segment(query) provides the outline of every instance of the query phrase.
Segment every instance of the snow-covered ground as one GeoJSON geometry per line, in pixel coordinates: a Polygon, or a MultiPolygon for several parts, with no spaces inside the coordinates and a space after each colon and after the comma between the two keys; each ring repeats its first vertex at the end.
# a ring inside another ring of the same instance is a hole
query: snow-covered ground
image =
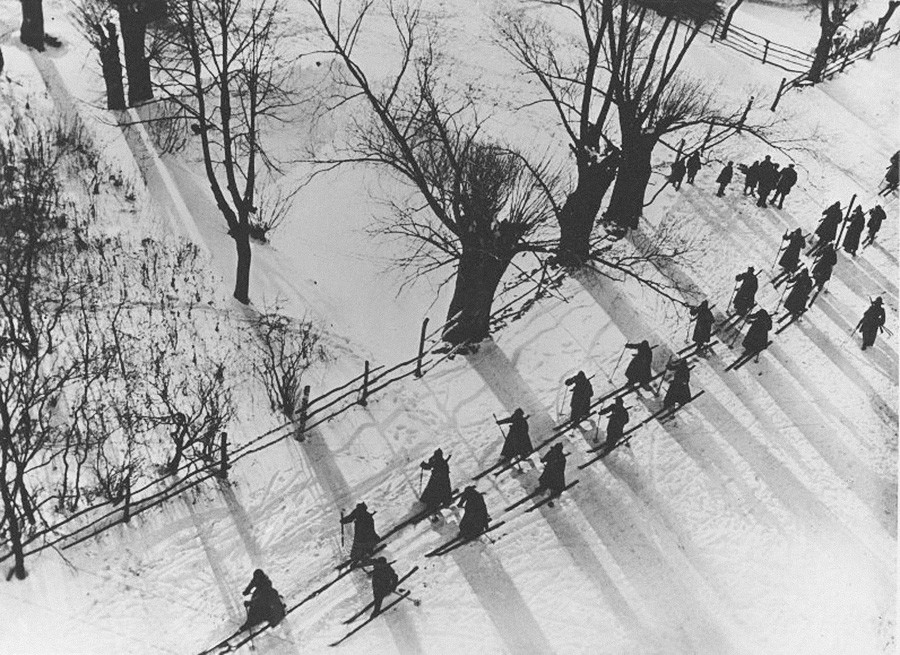
{"type": "MultiPolygon", "coordinates": [[[[889,215],[876,244],[852,259],[841,255],[831,284],[804,319],[781,334],[759,360],[731,373],[723,370],[740,352],[721,344],[693,370],[692,385],[706,393],[667,423],[650,422],[626,447],[581,471],[596,433],[593,424],[565,435],[569,479],[581,482],[550,509],[501,511],[536,485],[537,469],[479,480],[492,515],[507,521],[491,538],[434,559],[422,555],[455,533],[460,510],[395,534],[385,549],[399,573],[421,566],[406,586],[419,603],[402,603],[335,650],[350,653],[835,653],[889,653],[895,650],[897,497],[897,340],[885,337],[869,352],[848,336],[874,294],[885,297],[889,330],[897,334],[897,195],[882,201],[889,215]]],[[[537,442],[565,413],[562,379],[583,368],[600,394],[622,383],[623,365],[612,375],[624,341],[646,338],[657,344],[656,367],[685,343],[686,319],[638,288],[582,273],[564,283],[561,299],[548,298],[472,355],[443,362],[420,380],[409,378],[372,397],[369,403],[321,426],[301,445],[290,438],[238,463],[227,486],[212,483],[74,548],[33,557],[26,581],[0,584],[0,653],[194,653],[228,635],[244,619],[241,592],[255,567],[265,569],[289,606],[332,577],[342,554],[338,514],[363,499],[376,512],[376,527],[384,532],[412,510],[419,484],[419,465],[437,446],[452,454],[451,477],[459,487],[497,458],[501,439],[492,417],[524,408],[537,442]]],[[[801,180],[782,210],[759,210],[732,185],[724,199],[715,197],[713,180],[724,160],[749,162],[769,152],[761,143],[737,139],[712,152],[695,185],[663,192],[647,213],[647,231],[669,216],[704,238],[709,245],[692,266],[665,271],[724,308],[736,274],[750,264],[768,273],[785,229],[813,229],[824,206],[854,195],[870,209],[889,157],[898,147],[900,48],[884,50],[831,82],[785,95],[778,110],[791,134],[816,134],[810,147],[772,154],[775,161],[796,161],[801,180]]],[[[442,323],[448,297],[433,295],[439,280],[424,280],[398,295],[401,276],[386,267],[394,245],[371,240],[364,229],[384,211],[377,174],[349,168],[318,178],[299,193],[294,214],[269,246],[254,249],[253,301],[261,307],[280,299],[288,313],[316,318],[326,326],[342,355],[317,383],[322,389],[359,374],[364,359],[391,365],[414,354],[422,318],[442,323]]],[[[206,248],[227,292],[232,275],[233,248],[193,162],[155,156],[140,135],[97,124],[111,154],[143,174],[159,220],[147,230],[178,231],[206,248]]],[[[496,129],[523,142],[562,139],[548,114],[503,111],[532,92],[490,42],[492,2],[432,0],[427,8],[445,21],[445,38],[462,72],[500,95],[496,129]]],[[[98,104],[97,66],[56,3],[50,3],[48,30],[66,40],[65,52],[34,56],[9,37],[2,41],[9,77],[24,84],[49,83],[54,101],[98,104]]],[[[340,622],[370,599],[369,578],[357,571],[256,639],[256,649],[264,653],[323,652],[347,630],[340,622]]],[[[764,116],[782,74],[703,40],[688,62],[739,101],[758,92],[755,111],[764,116]]],[[[744,27],[768,34],[815,34],[808,15],[750,2],[744,27]]],[[[659,408],[658,397],[630,396],[632,423],[659,408]]],[[[771,311],[780,297],[762,274],[759,302],[771,311]]],[[[2,0],[3,33],[12,33],[18,3],[2,0]]],[[[247,420],[236,432],[244,441],[272,426],[247,420]]],[[[387,46],[377,31],[368,37],[373,54],[387,46]]],[[[104,115],[80,104],[86,118],[104,115]]]]}

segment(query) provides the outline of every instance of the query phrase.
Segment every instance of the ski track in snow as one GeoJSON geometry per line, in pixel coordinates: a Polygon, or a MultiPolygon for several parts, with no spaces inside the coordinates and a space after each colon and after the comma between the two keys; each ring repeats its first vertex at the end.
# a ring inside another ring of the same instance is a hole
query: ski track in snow
{"type": "MultiPolygon", "coordinates": [[[[575,468],[596,430],[575,430],[561,438],[572,450],[567,476],[582,483],[539,512],[510,514],[496,544],[472,543],[422,569],[409,583],[426,604],[437,580],[464,579],[468,591],[461,599],[476,602],[485,616],[459,609],[469,627],[492,625],[500,641],[485,633],[486,642],[510,653],[572,652],[559,631],[579,632],[529,589],[550,554],[574,565],[599,607],[615,624],[608,631],[626,653],[742,653],[749,643],[771,643],[753,635],[744,611],[748,598],[731,583],[745,562],[727,561],[713,542],[745,536],[764,547],[799,536],[813,546],[808,560],[831,568],[846,551],[873,572],[875,596],[893,599],[896,539],[896,470],[883,467],[884,434],[896,426],[896,343],[880,337],[875,349],[860,354],[856,338],[842,351],[834,335],[849,332],[867,294],[882,293],[894,309],[898,301],[897,284],[873,264],[892,269],[898,260],[879,243],[851,259],[841,255],[828,291],[755,362],[731,373],[723,370],[736,354],[721,345],[695,368],[691,386],[708,392],[669,422],[645,425],[627,450],[621,448],[581,472],[575,468]],[[867,402],[880,429],[856,426],[854,404],[867,402]],[[665,494],[674,489],[691,493],[703,516],[683,498],[665,494]],[[807,367],[829,372],[830,380],[818,380],[807,367]],[[843,386],[846,394],[828,393],[843,386]]],[[[546,311],[553,321],[514,347],[518,334],[483,343],[480,351],[428,374],[423,380],[402,382],[384,396],[308,433],[303,445],[290,439],[239,464],[235,481],[202,498],[202,512],[186,497],[141,525],[145,550],[175,553],[154,571],[163,587],[204,559],[212,576],[200,575],[207,591],[215,587],[233,623],[243,619],[237,599],[247,564],[267,568],[275,556],[290,569],[290,544],[301,546],[318,530],[324,570],[342,556],[335,530],[337,511],[366,496],[387,501],[376,519],[379,531],[391,526],[389,503],[415,496],[414,476],[406,464],[427,454],[435,438],[456,454],[452,472],[461,488],[465,476],[495,461],[500,435],[472,409],[486,415],[499,403],[508,413],[520,406],[531,416],[532,441],[541,440],[555,425],[547,406],[561,395],[548,392],[557,358],[588,358],[589,366],[611,372],[616,354],[607,347],[628,337],[666,343],[627,291],[614,291],[600,276],[575,275],[581,294],[567,305],[546,311]],[[601,325],[585,334],[577,322],[585,312],[584,299],[605,313],[601,325]],[[548,342],[557,349],[545,352],[548,371],[527,370],[525,360],[548,342]],[[247,562],[228,561],[238,551],[246,555],[247,562]]],[[[225,259],[232,249],[201,181],[180,162],[154,155],[145,136],[133,132],[125,135],[153,196],[176,228],[225,259]]],[[[757,210],[752,226],[708,196],[712,190],[684,187],[670,209],[690,206],[735,255],[749,252],[770,262],[783,229],[815,224],[819,205],[801,185],[786,199],[786,210],[757,210]],[[801,221],[792,211],[804,197],[811,217],[801,221]]],[[[366,577],[351,573],[356,591],[349,599],[333,590],[255,640],[263,652],[301,652],[318,631],[341,633],[333,618],[338,605],[358,606],[371,595],[366,577]]],[[[421,626],[457,645],[467,639],[405,601],[383,617],[387,631],[375,624],[345,644],[356,653],[386,648],[409,654],[434,650],[421,626]]],[[[254,250],[254,286],[261,280],[298,313],[319,307],[323,318],[336,315],[330,300],[313,291],[285,255],[254,250]]],[[[425,533],[411,526],[387,543],[401,574],[432,544],[436,530],[442,539],[452,534],[447,523],[425,533]]],[[[535,486],[537,471],[484,478],[490,502],[515,500],[535,486]]],[[[33,57],[56,104],[70,113],[76,111],[54,62],[33,57]]],[[[861,174],[846,159],[819,153],[861,189],[881,163],[876,157],[861,174]]],[[[700,296],[718,291],[685,270],[664,270],[700,296]]],[[[885,160],[894,148],[862,119],[853,120],[853,131],[875,141],[885,160]]],[[[633,423],[660,402],[638,393],[630,395],[633,423]]],[[[816,91],[853,117],[852,105],[827,84],[816,91]]],[[[772,307],[773,291],[763,278],[758,293],[772,307]]],[[[301,592],[278,585],[289,605],[301,592]]],[[[663,344],[654,354],[657,365],[672,351],[663,344]]],[[[549,574],[564,577],[570,569],[557,562],[549,574]]],[[[445,606],[462,600],[444,589],[445,606]]],[[[214,635],[201,632],[193,638],[212,643],[214,635]]],[[[116,548],[108,536],[98,551],[116,548]]]]}

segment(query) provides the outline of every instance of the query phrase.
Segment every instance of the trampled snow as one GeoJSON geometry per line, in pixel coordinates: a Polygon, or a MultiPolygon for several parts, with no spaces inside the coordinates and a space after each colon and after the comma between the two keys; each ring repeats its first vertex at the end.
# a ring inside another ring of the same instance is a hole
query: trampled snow
{"type": "MultiPolygon", "coordinates": [[[[659,274],[674,275],[723,311],[738,273],[751,264],[761,271],[759,303],[772,311],[782,295],[768,280],[782,234],[798,225],[809,233],[826,205],[856,197],[866,210],[881,201],[889,215],[874,246],[838,261],[832,281],[803,319],[779,335],[758,361],[725,373],[741,350],[720,343],[692,372],[692,388],[706,393],[666,423],[649,422],[629,444],[581,471],[603,431],[593,420],[563,436],[574,490],[536,512],[502,510],[535,487],[540,468],[529,465],[478,481],[492,516],[507,523],[487,538],[435,559],[422,556],[455,533],[461,510],[445,511],[441,521],[408,527],[389,539],[385,552],[399,573],[421,566],[405,586],[418,603],[405,601],[335,649],[326,646],[347,632],[342,621],[371,599],[369,578],[355,571],[254,641],[261,653],[705,653],[887,653],[895,650],[897,497],[897,340],[881,334],[874,349],[863,352],[850,332],[875,294],[885,298],[888,329],[897,334],[897,196],[875,198],[890,155],[898,149],[900,48],[888,48],[823,85],[789,92],[777,108],[785,134],[815,138],[782,153],[744,136],[715,149],[693,185],[665,189],[646,213],[645,233],[670,220],[706,243],[694,262],[659,274]],[[777,162],[795,161],[801,178],[782,210],[758,208],[740,193],[742,175],[717,199],[713,181],[725,160],[748,163],[770,152],[777,162]]],[[[29,560],[29,578],[0,585],[0,653],[196,653],[232,633],[244,618],[241,592],[256,567],[264,569],[290,606],[330,578],[350,547],[341,548],[340,514],[362,499],[376,512],[376,529],[384,532],[415,509],[420,464],[438,446],[451,455],[451,479],[459,488],[497,459],[502,438],[492,419],[524,408],[536,443],[568,415],[563,379],[583,369],[600,395],[623,383],[624,360],[613,373],[624,342],[646,338],[658,344],[655,368],[686,343],[687,316],[634,285],[583,272],[471,354],[443,361],[420,379],[406,378],[314,430],[302,444],[288,438],[237,463],[226,486],[211,483],[71,549],[45,552],[29,560]]],[[[321,321],[338,356],[329,369],[315,372],[313,396],[361,373],[364,360],[390,365],[414,356],[423,317],[441,325],[449,297],[439,278],[421,280],[397,295],[403,276],[388,264],[404,245],[372,239],[365,230],[388,211],[383,201],[392,184],[372,169],[348,168],[316,178],[299,193],[293,214],[268,246],[255,246],[251,297],[258,308],[280,301],[285,312],[321,321]]],[[[227,295],[233,271],[234,251],[195,162],[155,156],[134,129],[125,137],[94,107],[100,103],[99,65],[68,22],[63,3],[47,3],[48,30],[65,40],[64,53],[29,53],[14,37],[19,3],[2,0],[5,76],[36,91],[46,83],[57,106],[69,96],[123,168],[142,171],[156,222],[135,229],[196,235],[227,295]]],[[[564,136],[549,112],[511,110],[535,97],[512,63],[490,43],[493,3],[432,1],[428,11],[445,22],[445,45],[458,63],[461,79],[479,77],[487,95],[497,93],[495,129],[507,138],[565,153],[564,136]]],[[[722,94],[740,104],[755,92],[754,112],[765,118],[782,73],[702,40],[688,64],[723,85],[722,94]]],[[[808,14],[751,3],[735,23],[762,33],[816,35],[808,14]]],[[[277,425],[254,390],[233,433],[238,444],[277,425]]],[[[376,71],[390,31],[380,12],[363,40],[376,71]]],[[[661,400],[645,392],[627,398],[633,424],[656,410],[661,400]]],[[[664,175],[671,155],[660,148],[656,164],[664,175]]],[[[282,142],[306,139],[288,123],[282,142]]],[[[299,75],[317,76],[314,63],[301,60],[299,75]]]]}

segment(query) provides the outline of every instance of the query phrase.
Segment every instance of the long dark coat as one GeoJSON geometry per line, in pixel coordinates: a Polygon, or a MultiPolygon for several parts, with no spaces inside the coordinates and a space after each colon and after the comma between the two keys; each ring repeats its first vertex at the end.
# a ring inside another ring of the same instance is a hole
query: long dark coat
{"type": "Polygon", "coordinates": [[[670,383],[663,401],[664,407],[670,407],[676,404],[682,405],[688,402],[691,398],[691,394],[689,385],[690,377],[690,371],[686,361],[682,360],[666,367],[674,371],[674,375],[670,383]]]}
{"type": "Polygon", "coordinates": [[[508,459],[528,457],[533,451],[533,447],[529,435],[529,428],[527,420],[524,416],[513,416],[498,421],[498,424],[510,424],[510,426],[501,451],[501,458],[508,459]]]}
{"type": "Polygon", "coordinates": [[[340,523],[345,524],[354,523],[354,540],[351,548],[350,559],[355,560],[361,559],[374,549],[380,539],[379,535],[375,531],[373,515],[365,508],[358,505],[353,511],[342,518],[340,523]]]}
{"type": "Polygon", "coordinates": [[[831,278],[833,268],[837,261],[837,258],[834,249],[830,245],[825,247],[817,259],[812,268],[812,275],[817,285],[821,286],[831,278]]]}
{"type": "Polygon", "coordinates": [[[770,315],[764,309],[760,309],[751,316],[750,321],[750,326],[742,342],[744,349],[749,352],[756,352],[765,348],[768,343],[768,334],[772,327],[772,321],[770,315]]]}
{"type": "Polygon", "coordinates": [[[383,563],[379,561],[373,569],[372,576],[372,584],[373,596],[377,601],[383,599],[393,592],[398,583],[398,576],[389,563],[383,563]]]}
{"type": "Polygon", "coordinates": [[[460,535],[465,538],[474,537],[484,532],[487,528],[490,520],[483,495],[474,489],[467,489],[462,494],[459,506],[464,508],[465,512],[463,517],[460,522],[459,527],[460,535]]]}
{"type": "Polygon", "coordinates": [[[592,386],[585,376],[574,376],[566,380],[566,384],[574,383],[570,404],[571,415],[572,419],[580,418],[586,416],[590,410],[590,403],[593,392],[592,386]]]}
{"type": "Polygon", "coordinates": [[[813,286],[812,281],[804,270],[792,283],[792,287],[785,300],[784,305],[785,309],[790,313],[795,314],[799,314],[806,310],[808,298],[813,286]]]}
{"type": "Polygon", "coordinates": [[[612,447],[622,439],[625,425],[629,422],[629,415],[624,406],[620,407],[616,404],[614,404],[604,410],[600,413],[609,413],[609,418],[606,429],[606,447],[612,447]]]}
{"type": "Polygon", "coordinates": [[[843,218],[843,214],[837,203],[826,209],[823,213],[824,217],[820,222],[815,232],[820,241],[825,242],[830,242],[834,240],[839,226],[843,218]]]}
{"type": "Polygon", "coordinates": [[[865,225],[865,218],[861,208],[857,207],[852,216],[849,224],[846,230],[842,245],[843,249],[849,253],[855,254],[859,247],[860,238],[865,225]]]}
{"type": "Polygon", "coordinates": [[[795,269],[799,263],[800,252],[805,244],[805,240],[800,232],[795,231],[782,239],[789,241],[778,262],[779,266],[784,269],[791,271],[795,269]]]}
{"type": "Polygon", "coordinates": [[[696,321],[693,333],[693,343],[700,345],[706,344],[710,340],[714,318],[712,313],[708,307],[700,306],[690,309],[690,315],[696,317],[696,321]]]}
{"type": "Polygon", "coordinates": [[[733,303],[735,311],[739,314],[743,315],[751,309],[755,303],[755,294],[758,288],[758,278],[752,273],[746,271],[736,276],[735,280],[742,282],[735,295],[733,303]]]}
{"type": "Polygon", "coordinates": [[[625,347],[637,350],[625,371],[627,381],[631,384],[643,384],[648,382],[652,376],[652,352],[651,348],[640,343],[628,343],[625,347]]]}
{"type": "Polygon", "coordinates": [[[540,459],[545,463],[545,467],[539,479],[539,487],[555,493],[561,492],[566,487],[565,476],[566,455],[563,453],[561,445],[552,447],[545,456],[540,459]]]}
{"type": "Polygon", "coordinates": [[[884,325],[885,321],[885,313],[883,308],[880,304],[872,303],[865,312],[860,322],[860,330],[863,338],[862,347],[869,347],[873,345],[875,341],[880,327],[884,325]]]}
{"type": "Polygon", "coordinates": [[[427,470],[431,470],[431,475],[420,500],[430,509],[437,509],[449,503],[452,496],[448,461],[435,452],[427,463],[420,465],[427,470]]]}
{"type": "Polygon", "coordinates": [[[247,619],[243,627],[251,627],[260,623],[267,622],[274,627],[285,617],[285,606],[279,594],[273,587],[270,580],[261,570],[257,570],[248,586],[244,591],[244,595],[252,592],[251,599],[247,603],[247,619]]]}

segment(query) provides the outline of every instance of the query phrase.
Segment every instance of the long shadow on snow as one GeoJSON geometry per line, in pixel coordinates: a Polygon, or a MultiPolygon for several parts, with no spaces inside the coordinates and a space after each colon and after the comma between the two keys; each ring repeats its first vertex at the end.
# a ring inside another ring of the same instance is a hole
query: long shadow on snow
{"type": "MultiPolygon", "coordinates": [[[[883,479],[851,449],[845,446],[839,434],[827,440],[822,432],[835,433],[834,423],[840,423],[852,434],[856,427],[827,397],[818,392],[817,385],[776,343],[768,349],[775,359],[792,372],[792,376],[785,376],[772,366],[764,376],[753,376],[754,381],[761,386],[820,456],[841,479],[847,488],[858,496],[867,506],[874,517],[890,535],[896,536],[896,482],[883,479]],[[790,398],[798,396],[798,385],[815,400],[817,412],[810,411],[808,404],[791,403],[790,398]],[[817,413],[822,410],[834,420],[828,421],[817,413]]],[[[740,380],[742,373],[719,377],[762,424],[770,436],[781,434],[779,428],[773,424],[767,410],[758,406],[740,380]]],[[[838,363],[835,357],[828,356],[851,381],[863,390],[870,403],[874,404],[879,396],[841,352],[839,356],[843,364],[838,363]]],[[[802,321],[796,324],[824,354],[835,350],[821,331],[802,321]]],[[[711,211],[695,213],[716,230],[708,215],[717,211],[710,201],[695,192],[689,192],[681,196],[705,204],[711,211]]],[[[726,231],[725,238],[730,241],[737,251],[742,250],[731,233],[726,231]]],[[[712,355],[709,361],[719,363],[723,369],[727,364],[716,355],[712,355]]],[[[880,420],[884,420],[884,413],[873,409],[880,420]]],[[[889,426],[896,427],[896,416],[889,426]]],[[[827,313],[837,323],[837,316],[827,313]]]]}
{"type": "MultiPolygon", "coordinates": [[[[655,647],[659,640],[676,639],[682,625],[692,622],[691,617],[698,617],[704,625],[703,636],[699,643],[691,644],[692,636],[684,633],[686,653],[700,644],[724,643],[724,639],[705,607],[700,605],[689,585],[678,580],[680,574],[671,567],[655,545],[642,534],[643,541],[639,541],[631,526],[639,521],[633,510],[613,495],[606,500],[617,520],[622,522],[621,539],[610,540],[608,525],[596,519],[597,508],[592,504],[578,503],[578,495],[573,495],[576,505],[593,530],[625,572],[630,582],[640,581],[638,592],[643,601],[653,606],[660,617],[677,612],[670,620],[674,634],[661,635],[656,621],[648,629],[606,575],[600,575],[603,566],[593,553],[590,545],[576,528],[557,510],[546,505],[538,511],[577,565],[607,597],[609,603],[625,625],[640,635],[644,642],[655,647]],[[660,587],[664,581],[670,581],[676,588],[677,602],[661,602],[660,587]],[[639,556],[636,551],[638,546],[643,547],[639,556]]],[[[530,424],[534,441],[549,433],[554,424],[550,416],[500,348],[492,341],[484,341],[477,354],[466,357],[508,412],[520,407],[531,416],[530,424]]],[[[524,486],[524,476],[515,478],[525,492],[531,492],[532,488],[524,486]]]]}
{"type": "MultiPolygon", "coordinates": [[[[865,543],[849,530],[817,496],[808,488],[777,458],[726,408],[711,394],[706,394],[702,400],[692,405],[692,410],[704,417],[716,430],[715,436],[725,439],[736,452],[747,462],[775,495],[802,520],[809,530],[826,541],[840,534],[845,540],[856,544],[868,555],[883,565],[887,563],[885,558],[888,551],[882,543],[874,547],[865,543]]],[[[591,273],[581,273],[575,276],[608,314],[614,315],[623,332],[661,344],[666,343],[646,323],[626,299],[609,290],[603,280],[594,278],[591,273]]],[[[670,353],[668,348],[660,346],[662,356],[670,353]]],[[[721,378],[727,377],[728,373],[715,372],[721,378]]]]}

